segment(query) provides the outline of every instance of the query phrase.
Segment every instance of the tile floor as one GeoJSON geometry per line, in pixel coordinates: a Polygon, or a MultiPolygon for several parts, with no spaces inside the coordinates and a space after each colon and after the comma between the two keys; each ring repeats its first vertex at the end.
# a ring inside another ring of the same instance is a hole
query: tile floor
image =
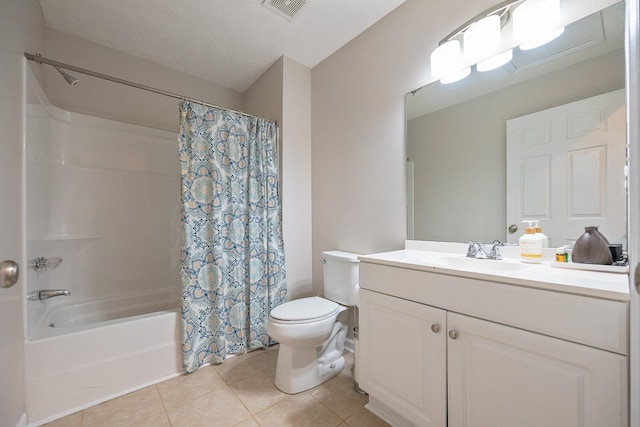
{"type": "Polygon", "coordinates": [[[367,395],[360,395],[353,390],[352,354],[345,352],[346,365],[341,374],[313,389],[292,396],[281,392],[273,384],[278,346],[266,350],[261,350],[229,359],[220,365],[203,367],[194,373],[177,377],[103,403],[47,424],[48,427],[150,426],[154,427],[173,426],[236,426],[241,427],[260,426],[264,427],[305,426],[364,426],[371,427],[389,425],[364,408],[368,400],[367,395]]]}

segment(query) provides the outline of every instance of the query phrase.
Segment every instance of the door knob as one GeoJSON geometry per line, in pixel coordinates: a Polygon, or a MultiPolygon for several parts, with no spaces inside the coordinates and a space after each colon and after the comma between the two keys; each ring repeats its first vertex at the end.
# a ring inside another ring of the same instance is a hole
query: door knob
{"type": "Polygon", "coordinates": [[[7,260],[0,262],[0,288],[8,288],[14,285],[18,281],[19,275],[19,266],[15,261],[11,260],[7,260]]]}
{"type": "Polygon", "coordinates": [[[511,234],[513,234],[517,232],[518,230],[518,226],[515,224],[511,224],[508,228],[508,232],[511,234]]]}

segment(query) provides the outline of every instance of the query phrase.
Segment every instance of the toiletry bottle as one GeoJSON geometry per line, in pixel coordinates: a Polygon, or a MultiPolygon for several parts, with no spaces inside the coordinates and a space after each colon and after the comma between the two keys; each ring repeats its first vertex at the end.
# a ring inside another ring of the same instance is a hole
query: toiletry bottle
{"type": "Polygon", "coordinates": [[[544,248],[548,248],[549,246],[549,240],[547,236],[542,233],[542,229],[539,224],[539,220],[535,220],[534,219],[533,224],[536,230],[536,235],[541,238],[542,247],[544,248]]]}
{"type": "Polygon", "coordinates": [[[536,229],[532,225],[532,221],[521,221],[525,223],[529,222],[529,226],[525,228],[525,233],[519,240],[521,262],[530,263],[541,263],[542,259],[542,242],[539,236],[536,235],[536,229]]]}
{"type": "Polygon", "coordinates": [[[563,262],[568,262],[568,254],[566,246],[562,246],[562,247],[557,248],[555,256],[555,261],[565,263],[563,262]]]}

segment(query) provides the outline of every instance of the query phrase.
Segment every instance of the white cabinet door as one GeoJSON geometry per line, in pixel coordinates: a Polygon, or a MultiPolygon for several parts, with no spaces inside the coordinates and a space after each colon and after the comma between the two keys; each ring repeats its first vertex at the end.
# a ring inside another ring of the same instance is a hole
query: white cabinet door
{"type": "Polygon", "coordinates": [[[448,333],[448,405],[449,427],[514,427],[578,427],[627,426],[627,362],[624,356],[465,316],[449,313],[447,317],[448,333]]]}
{"type": "Polygon", "coordinates": [[[371,395],[368,409],[395,425],[411,425],[429,427],[446,427],[446,312],[440,309],[365,290],[360,290],[360,339],[359,344],[360,358],[360,386],[371,395]]]}

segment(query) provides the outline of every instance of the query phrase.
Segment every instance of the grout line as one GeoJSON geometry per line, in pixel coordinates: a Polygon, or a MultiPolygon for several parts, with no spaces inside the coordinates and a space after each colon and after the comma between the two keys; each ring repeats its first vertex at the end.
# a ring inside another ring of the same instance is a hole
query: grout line
{"type": "MultiPolygon", "coordinates": [[[[339,418],[341,423],[346,421],[346,419],[344,419],[338,414],[334,411],[327,405],[319,399],[314,396],[312,392],[310,396],[314,399],[328,410],[339,418]]],[[[320,387],[322,385],[321,383],[320,387]]],[[[351,413],[350,417],[352,415],[351,413]]]]}
{"type": "Polygon", "coordinates": [[[253,417],[253,415],[251,411],[244,402],[237,394],[228,384],[227,387],[234,395],[238,400],[245,408],[249,414],[253,417]]]}
{"type": "Polygon", "coordinates": [[[167,410],[167,407],[160,391],[156,383],[154,386],[156,389],[159,395],[161,403],[163,407],[165,416],[170,426],[173,426],[167,410]]]}
{"type": "MultiPolygon", "coordinates": [[[[289,395],[279,390],[277,391],[285,397],[254,414],[250,411],[248,407],[231,386],[237,382],[246,380],[261,374],[266,370],[274,368],[265,364],[266,367],[257,371],[246,377],[233,383],[228,383],[213,364],[210,368],[223,380],[223,384],[220,388],[225,387],[230,390],[248,412],[250,416],[236,424],[237,425],[252,419],[257,425],[261,425],[256,416],[261,414],[270,409],[300,394],[307,394],[317,403],[319,403],[331,413],[335,415],[340,421],[337,425],[343,425],[348,426],[349,424],[347,420],[354,416],[354,412],[343,418],[322,401],[313,394],[319,390],[328,382],[332,381],[340,375],[338,375],[310,390],[294,395],[289,395]]],[[[158,384],[154,384],[153,386],[160,399],[165,417],[170,426],[174,425],[169,416],[167,409],[167,404],[160,391],[158,384]]],[[[245,361],[255,356],[265,355],[267,350],[256,351],[255,354],[245,358],[245,361]]],[[[81,411],[81,425],[85,427],[90,427],[85,425],[85,410],[81,411]]],[[[152,417],[156,416],[161,412],[158,412],[142,420],[137,421],[141,422],[152,417]]],[[[247,353],[238,356],[240,357],[246,355],[247,353]]],[[[216,389],[210,391],[205,394],[215,391],[216,389]]],[[[240,368],[243,364],[239,363],[240,368]]]]}

